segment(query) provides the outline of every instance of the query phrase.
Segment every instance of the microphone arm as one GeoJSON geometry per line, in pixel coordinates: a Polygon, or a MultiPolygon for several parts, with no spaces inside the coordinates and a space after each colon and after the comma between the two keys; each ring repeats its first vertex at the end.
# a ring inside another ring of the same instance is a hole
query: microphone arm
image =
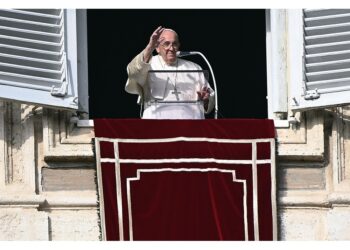
{"type": "Polygon", "coordinates": [[[217,89],[215,77],[211,66],[209,62],[205,56],[200,52],[196,51],[186,52],[184,52],[179,51],[175,54],[179,57],[181,57],[193,55],[200,55],[205,61],[209,67],[211,73],[213,78],[213,82],[215,91],[215,101],[214,114],[214,118],[217,119],[218,117],[218,100],[217,89]]]}

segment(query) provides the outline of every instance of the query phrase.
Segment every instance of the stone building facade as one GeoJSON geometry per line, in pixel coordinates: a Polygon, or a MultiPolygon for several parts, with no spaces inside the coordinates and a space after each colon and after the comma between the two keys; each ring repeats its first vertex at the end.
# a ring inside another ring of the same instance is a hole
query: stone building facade
{"type": "Polygon", "coordinates": [[[0,142],[2,155],[0,163],[1,174],[0,203],[0,240],[99,240],[100,236],[95,165],[92,143],[93,133],[93,128],[79,128],[72,121],[72,112],[44,108],[12,102],[1,102],[0,121],[0,142]]]}
{"type": "MultiPolygon", "coordinates": [[[[6,100],[1,100],[0,105],[0,202],[0,240],[101,240],[101,233],[99,220],[95,159],[93,145],[94,132],[93,125],[82,126],[84,117],[76,117],[76,112],[6,100]]],[[[277,180],[278,232],[279,240],[350,240],[350,125],[349,121],[350,109],[345,103],[307,109],[294,109],[291,100],[295,83],[295,65],[299,63],[295,57],[293,20],[302,10],[267,10],[267,42],[269,117],[275,120],[277,135],[277,180]],[[275,99],[283,99],[280,103],[275,99]],[[276,89],[281,90],[275,94],[276,89]]],[[[340,17],[348,18],[346,13],[339,13],[340,17]]]]}

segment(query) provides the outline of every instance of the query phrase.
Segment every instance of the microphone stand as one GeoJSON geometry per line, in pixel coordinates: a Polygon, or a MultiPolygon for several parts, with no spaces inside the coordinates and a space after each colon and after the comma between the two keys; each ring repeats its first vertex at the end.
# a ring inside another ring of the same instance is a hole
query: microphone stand
{"type": "Polygon", "coordinates": [[[202,57],[209,67],[211,73],[213,78],[213,82],[215,91],[215,101],[214,114],[214,118],[217,119],[218,117],[218,102],[217,89],[215,77],[211,66],[209,62],[205,56],[200,52],[196,51],[186,52],[181,52],[179,51],[176,53],[178,57],[182,57],[192,55],[199,55],[202,57]]]}

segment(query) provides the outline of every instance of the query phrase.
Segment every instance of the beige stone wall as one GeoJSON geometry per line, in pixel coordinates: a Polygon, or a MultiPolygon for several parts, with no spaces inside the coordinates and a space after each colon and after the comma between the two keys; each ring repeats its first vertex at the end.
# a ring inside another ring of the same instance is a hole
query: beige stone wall
{"type": "MultiPolygon", "coordinates": [[[[0,102],[0,149],[3,153],[0,158],[0,240],[100,240],[101,236],[98,213],[95,162],[92,148],[93,128],[78,128],[72,121],[72,113],[22,104],[0,102]]],[[[277,128],[277,162],[278,232],[280,240],[350,240],[350,154],[350,107],[344,107],[298,113],[297,117],[298,123],[287,128],[277,128]]]]}
{"type": "Polygon", "coordinates": [[[95,177],[96,173],[94,157],[92,148],[93,128],[78,128],[71,120],[73,113],[65,111],[60,111],[12,102],[0,102],[0,152],[2,152],[0,160],[0,240],[100,240],[100,232],[97,202],[97,191],[95,177]]]}
{"type": "Polygon", "coordinates": [[[6,208],[0,208],[0,240],[49,240],[48,227],[49,229],[49,222],[47,213],[38,211],[36,208],[25,208],[23,204],[22,207],[9,206],[6,208]]]}
{"type": "Polygon", "coordinates": [[[349,155],[350,144],[348,115],[350,111],[348,107],[304,112],[300,119],[299,126],[292,127],[288,130],[284,129],[278,129],[278,144],[279,152],[277,159],[278,199],[279,239],[284,240],[350,240],[350,234],[349,224],[350,218],[350,193],[349,170],[350,166],[349,155]]]}

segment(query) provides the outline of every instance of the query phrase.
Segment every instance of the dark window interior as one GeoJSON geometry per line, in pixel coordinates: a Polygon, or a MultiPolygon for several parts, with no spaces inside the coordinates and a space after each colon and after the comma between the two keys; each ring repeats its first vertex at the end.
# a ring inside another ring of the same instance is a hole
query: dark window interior
{"type": "MultiPolygon", "coordinates": [[[[267,118],[267,103],[265,22],[265,10],[261,9],[201,9],[157,9],[153,10],[147,9],[101,9],[95,10],[91,9],[87,11],[88,25],[89,100],[90,119],[97,118],[139,118],[139,105],[136,104],[137,96],[126,93],[124,87],[127,79],[126,66],[147,44],[150,36],[154,29],[160,25],[176,30],[180,37],[182,51],[200,51],[205,55],[211,64],[215,75],[218,89],[219,113],[219,118],[267,118]]],[[[201,65],[203,69],[209,69],[199,55],[185,58],[201,65]]],[[[213,118],[213,114],[207,117],[213,118]]]]}

